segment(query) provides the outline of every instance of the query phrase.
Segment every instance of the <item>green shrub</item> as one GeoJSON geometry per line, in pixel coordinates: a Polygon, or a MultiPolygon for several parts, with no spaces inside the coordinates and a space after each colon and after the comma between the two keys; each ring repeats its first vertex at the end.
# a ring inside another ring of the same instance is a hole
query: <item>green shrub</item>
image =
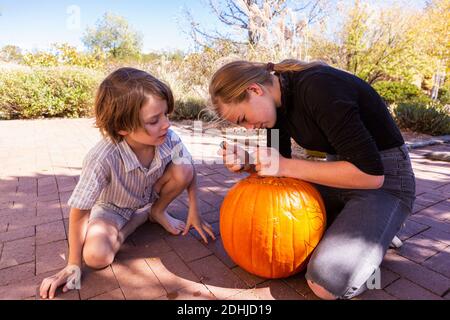
{"type": "Polygon", "coordinates": [[[171,119],[176,121],[179,120],[201,120],[208,121],[213,119],[213,115],[210,112],[206,107],[204,99],[199,98],[191,97],[187,97],[176,100],[175,104],[174,111],[171,116],[171,119]]]}
{"type": "Polygon", "coordinates": [[[443,135],[450,134],[450,115],[442,105],[436,103],[427,105],[412,103],[400,103],[394,110],[395,117],[400,127],[409,129],[414,131],[432,135],[443,135]]]}
{"type": "Polygon", "coordinates": [[[95,90],[102,79],[102,75],[94,71],[82,68],[56,67],[44,68],[24,68],[0,69],[0,119],[28,119],[44,117],[68,117],[75,118],[89,115],[92,108],[95,90]]]}
{"type": "Polygon", "coordinates": [[[439,89],[439,91],[438,98],[441,103],[445,105],[446,104],[450,104],[450,84],[439,89]]]}
{"type": "Polygon", "coordinates": [[[418,87],[414,85],[409,83],[399,82],[383,81],[379,81],[373,85],[374,88],[387,103],[390,104],[395,103],[414,102],[422,104],[426,104],[431,103],[431,99],[425,94],[418,87]]]}

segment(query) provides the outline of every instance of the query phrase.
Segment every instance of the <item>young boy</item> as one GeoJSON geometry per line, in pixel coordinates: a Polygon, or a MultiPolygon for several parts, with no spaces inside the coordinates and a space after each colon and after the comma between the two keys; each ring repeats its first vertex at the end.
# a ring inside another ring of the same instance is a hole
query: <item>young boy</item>
{"type": "Polygon", "coordinates": [[[198,212],[196,175],[190,154],[183,145],[179,137],[171,130],[167,116],[173,111],[174,101],[172,93],[169,87],[146,72],[131,68],[121,68],[110,75],[102,82],[98,90],[95,103],[96,125],[101,131],[104,137],[85,157],[80,179],[68,203],[71,207],[69,223],[69,257],[67,267],[52,277],[44,279],[40,288],[40,297],[53,299],[57,288],[64,284],[63,292],[73,289],[72,280],[80,281],[82,260],[91,268],[102,269],[111,264],[124,241],[136,228],[148,220],[158,223],[173,235],[186,234],[192,226],[199,232],[205,242],[208,242],[205,232],[215,239],[211,226],[202,220],[198,212]],[[189,198],[189,210],[186,223],[171,217],[166,211],[166,207],[187,188],[189,198]],[[74,270],[78,275],[74,280],[74,270]]]}

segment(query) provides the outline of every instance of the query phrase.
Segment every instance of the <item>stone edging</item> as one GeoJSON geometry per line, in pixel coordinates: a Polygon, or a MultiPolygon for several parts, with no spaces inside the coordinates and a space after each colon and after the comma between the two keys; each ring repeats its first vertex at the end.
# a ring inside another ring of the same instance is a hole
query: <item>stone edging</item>
{"type": "Polygon", "coordinates": [[[444,136],[440,136],[427,140],[423,140],[415,142],[406,142],[408,149],[415,149],[428,146],[443,144],[450,143],[450,135],[446,135],[444,136]]]}

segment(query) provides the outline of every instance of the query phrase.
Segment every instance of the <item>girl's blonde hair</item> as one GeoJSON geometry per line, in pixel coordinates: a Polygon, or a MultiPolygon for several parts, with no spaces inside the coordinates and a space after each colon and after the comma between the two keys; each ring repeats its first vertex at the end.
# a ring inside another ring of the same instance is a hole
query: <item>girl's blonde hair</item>
{"type": "Polygon", "coordinates": [[[272,72],[281,73],[302,71],[318,65],[327,65],[321,61],[308,62],[292,59],[288,59],[276,64],[270,63],[263,63],[244,61],[235,61],[222,66],[213,76],[209,85],[210,103],[213,110],[218,113],[219,104],[239,103],[247,99],[247,89],[250,85],[255,83],[263,85],[272,84],[272,72]]]}

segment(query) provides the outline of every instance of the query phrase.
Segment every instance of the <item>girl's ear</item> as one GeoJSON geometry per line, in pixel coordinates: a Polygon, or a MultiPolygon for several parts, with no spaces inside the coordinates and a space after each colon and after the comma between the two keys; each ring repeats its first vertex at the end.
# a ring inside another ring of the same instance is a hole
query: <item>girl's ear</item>
{"type": "Polygon", "coordinates": [[[251,84],[247,89],[248,93],[253,93],[259,96],[261,96],[265,93],[264,92],[262,88],[259,84],[253,83],[255,84],[251,84]]]}

